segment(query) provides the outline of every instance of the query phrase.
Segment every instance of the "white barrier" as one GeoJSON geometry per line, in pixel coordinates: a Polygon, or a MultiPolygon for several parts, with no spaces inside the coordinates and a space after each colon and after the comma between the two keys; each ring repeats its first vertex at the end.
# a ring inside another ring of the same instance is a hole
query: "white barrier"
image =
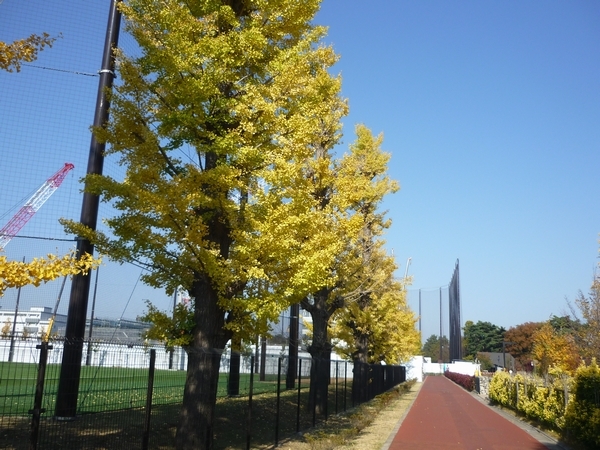
{"type": "Polygon", "coordinates": [[[451,372],[472,376],[477,376],[480,372],[480,365],[469,361],[456,361],[452,363],[432,363],[425,360],[423,363],[423,373],[425,374],[442,375],[447,370],[451,372]]]}
{"type": "MultiPolygon", "coordinates": [[[[136,346],[130,345],[92,342],[89,354],[89,364],[87,364],[88,354],[88,343],[84,341],[82,353],[82,365],[103,367],[148,368],[150,359],[150,349],[156,349],[156,355],[155,367],[158,369],[187,370],[187,353],[180,347],[175,348],[170,362],[171,354],[161,345],[136,346]]],[[[35,347],[41,342],[36,339],[14,339],[13,346],[12,359],[10,353],[11,339],[0,339],[0,362],[6,362],[10,359],[15,363],[32,363],[37,364],[39,359],[39,350],[35,347]]],[[[267,348],[265,373],[271,375],[277,374],[278,368],[278,358],[283,356],[282,365],[282,374],[287,372],[287,355],[285,349],[280,346],[272,346],[275,348],[267,348]]],[[[351,379],[353,375],[353,363],[337,359],[332,355],[330,370],[330,376],[351,379]]],[[[63,341],[54,341],[48,355],[48,364],[61,364],[63,355],[64,345],[63,341]]],[[[310,354],[301,351],[298,356],[303,359],[302,368],[302,376],[307,378],[310,374],[310,354]]],[[[242,355],[240,363],[240,373],[251,373],[251,355],[242,355]]],[[[229,372],[230,353],[227,349],[221,356],[221,373],[229,372]]],[[[255,361],[255,369],[259,365],[260,361],[255,361]]]]}

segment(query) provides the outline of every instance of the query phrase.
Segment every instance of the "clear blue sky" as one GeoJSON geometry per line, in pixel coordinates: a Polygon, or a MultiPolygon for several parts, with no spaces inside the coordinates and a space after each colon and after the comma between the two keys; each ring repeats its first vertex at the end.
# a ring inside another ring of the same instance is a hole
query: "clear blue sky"
{"type": "MultiPolygon", "coordinates": [[[[384,132],[384,148],[392,154],[390,172],[403,188],[385,203],[393,223],[386,240],[404,271],[407,258],[412,257],[409,269],[414,289],[428,289],[449,284],[456,259],[460,260],[460,279],[463,320],[488,321],[507,328],[527,321],[542,321],[567,310],[565,297],[573,299],[580,289],[587,293],[598,259],[600,216],[600,3],[595,1],[418,2],[325,0],[317,21],[329,27],[328,40],[342,57],[337,68],[343,79],[343,93],[349,99],[351,114],[345,122],[346,141],[350,143],[354,123],[364,123],[375,132],[384,132]]],[[[436,295],[428,295],[428,303],[437,303],[422,312],[439,317],[436,295]]]]}
{"type": "MultiPolygon", "coordinates": [[[[384,149],[392,154],[390,173],[403,187],[384,204],[393,222],[386,239],[404,275],[407,258],[412,258],[408,273],[412,276],[411,305],[416,309],[417,290],[424,290],[424,337],[439,330],[438,287],[448,285],[456,259],[460,260],[462,320],[488,321],[506,328],[528,321],[542,321],[567,311],[566,298],[573,299],[580,289],[587,293],[597,262],[600,224],[600,4],[596,1],[558,2],[392,1],[325,0],[315,22],[329,26],[327,41],[342,57],[334,70],[343,76],[343,93],[349,100],[351,115],[346,119],[343,151],[353,139],[353,125],[363,122],[376,133],[384,132],[384,149]]],[[[0,167],[3,171],[0,214],[4,213],[67,161],[74,162],[77,168],[39,214],[40,232],[32,219],[28,234],[42,233],[56,217],[79,217],[78,179],[85,171],[97,84],[95,77],[28,67],[19,74],[0,74],[0,167]]],[[[11,40],[36,32],[64,33],[53,49],[42,52],[38,65],[93,74],[99,69],[108,2],[84,2],[77,6],[57,0],[4,0],[0,5],[0,40],[11,40]]],[[[101,274],[122,289],[106,288],[97,310],[101,316],[120,317],[131,296],[125,317],[134,317],[144,309],[142,298],[151,298],[167,309],[170,299],[134,285],[140,270],[106,267],[101,274]]],[[[6,248],[13,258],[20,258],[22,247],[6,248]]],[[[8,294],[2,301],[8,305],[12,300],[8,294]]]]}

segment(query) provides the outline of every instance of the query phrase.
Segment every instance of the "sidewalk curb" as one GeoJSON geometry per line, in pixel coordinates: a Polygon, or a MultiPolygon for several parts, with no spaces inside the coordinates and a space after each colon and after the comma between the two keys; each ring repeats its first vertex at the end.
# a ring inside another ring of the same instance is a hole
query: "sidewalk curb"
{"type": "Polygon", "coordinates": [[[568,446],[542,430],[522,420],[518,417],[505,411],[500,407],[490,404],[490,402],[482,397],[474,391],[469,393],[480,402],[523,430],[551,450],[571,450],[568,446]]]}

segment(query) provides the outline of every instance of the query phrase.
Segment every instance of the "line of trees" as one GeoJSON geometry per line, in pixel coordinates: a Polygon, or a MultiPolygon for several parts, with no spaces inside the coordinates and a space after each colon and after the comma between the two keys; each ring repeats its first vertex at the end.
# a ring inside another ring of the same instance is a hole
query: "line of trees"
{"type": "Polygon", "coordinates": [[[564,372],[572,374],[583,361],[589,365],[593,359],[600,360],[600,276],[595,278],[587,295],[580,291],[573,302],[567,302],[568,312],[561,316],[552,316],[548,321],[537,323],[528,322],[511,328],[505,333],[505,340],[512,342],[505,347],[516,358],[518,369],[529,370],[535,369],[538,373],[543,374],[550,372],[564,372]]]}
{"type": "MultiPolygon", "coordinates": [[[[230,341],[234,347],[268,333],[268,325],[293,304],[299,304],[312,315],[312,340],[308,350],[315,360],[328,360],[336,341],[340,351],[359,362],[395,363],[418,351],[419,337],[414,325],[416,319],[406,303],[405,280],[395,279],[396,264],[384,248],[383,234],[391,223],[380,209],[383,198],[399,189],[386,173],[390,155],[381,150],[382,136],[374,136],[365,125],[356,126],[356,139],[341,157],[334,150],[341,143],[342,119],[348,112],[347,101],[341,95],[341,78],[330,73],[339,55],[322,43],[326,29],[312,24],[321,0],[251,0],[177,1],[130,0],[119,5],[129,32],[139,44],[139,56],[129,56],[116,49],[120,83],[111,95],[110,119],[104,127],[93,130],[98,140],[108,144],[107,156],[116,158],[127,172],[123,180],[97,175],[86,176],[84,189],[112,205],[116,214],[104,221],[111,233],[95,232],[74,221],[62,220],[67,231],[89,239],[100,252],[117,261],[132,262],[148,269],[142,281],[172,293],[182,285],[193,301],[166,313],[149,304],[145,319],[153,324],[149,337],[160,339],[169,347],[181,345],[188,354],[187,376],[176,440],[177,449],[212,449],[212,431],[220,357],[215,357],[230,341]]],[[[318,364],[311,374],[311,388],[317,412],[325,412],[328,364],[318,364]]]]}
{"type": "MultiPolygon", "coordinates": [[[[494,352],[505,352],[515,357],[516,370],[535,371],[542,376],[551,372],[572,374],[584,362],[589,365],[593,359],[600,360],[600,277],[596,276],[587,295],[580,291],[573,302],[567,302],[568,312],[561,316],[552,315],[546,322],[527,322],[512,327],[507,330],[489,322],[477,322],[467,321],[463,329],[463,340],[465,359],[478,359],[484,368],[491,368],[491,362],[481,353],[494,352]]],[[[440,338],[433,334],[423,345],[421,355],[430,356],[435,361],[439,359],[440,338]]],[[[444,347],[448,346],[445,335],[440,343],[444,347]]]]}

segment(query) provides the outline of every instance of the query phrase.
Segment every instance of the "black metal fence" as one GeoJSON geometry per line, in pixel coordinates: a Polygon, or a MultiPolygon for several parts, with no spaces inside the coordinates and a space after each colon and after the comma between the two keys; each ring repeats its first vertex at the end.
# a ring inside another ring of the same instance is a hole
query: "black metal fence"
{"type": "MultiPolygon", "coordinates": [[[[55,413],[59,377],[62,368],[58,357],[64,342],[57,341],[46,344],[38,341],[1,339],[0,344],[0,449],[84,449],[172,448],[186,377],[186,355],[180,348],[170,353],[161,348],[103,343],[84,344],[76,416],[59,420],[55,413]]],[[[333,415],[347,410],[405,381],[405,370],[402,366],[357,365],[344,361],[326,361],[330,366],[326,407],[323,413],[318,414],[310,397],[309,376],[313,361],[309,358],[298,358],[293,376],[287,376],[288,357],[284,355],[261,355],[220,353],[221,364],[214,424],[215,448],[245,448],[275,445],[285,437],[309,428],[333,415]],[[228,371],[238,355],[240,371],[228,371]]]]}

